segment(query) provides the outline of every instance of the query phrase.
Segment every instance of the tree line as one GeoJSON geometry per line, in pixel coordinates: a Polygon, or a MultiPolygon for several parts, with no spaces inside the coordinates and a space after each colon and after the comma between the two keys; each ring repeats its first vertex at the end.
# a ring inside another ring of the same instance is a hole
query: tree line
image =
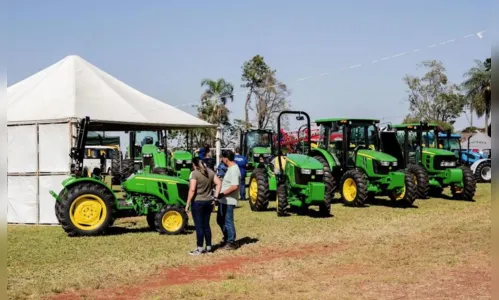
{"type": "MultiPolygon", "coordinates": [[[[242,64],[241,71],[241,87],[248,90],[244,100],[244,119],[232,119],[227,104],[234,101],[234,85],[223,78],[215,79],[206,78],[201,80],[201,86],[205,88],[200,98],[200,104],[196,106],[198,117],[210,123],[219,125],[222,129],[221,147],[233,147],[237,144],[240,130],[244,130],[255,127],[259,129],[270,128],[275,130],[278,112],[291,108],[289,97],[291,93],[286,84],[277,78],[277,71],[269,66],[261,55],[257,55],[242,64]]],[[[491,57],[484,61],[476,60],[474,65],[463,75],[464,79],[460,84],[451,83],[447,77],[445,68],[442,62],[434,60],[427,60],[418,64],[418,68],[424,68],[428,70],[422,77],[407,75],[402,79],[407,86],[409,112],[403,122],[417,122],[424,121],[437,123],[447,129],[453,129],[454,121],[467,110],[481,117],[485,116],[485,132],[487,132],[491,108],[491,57]]],[[[213,146],[215,143],[216,129],[201,129],[194,131],[192,136],[194,144],[198,146],[207,143],[213,146]]],[[[177,131],[170,134],[170,139],[177,139],[182,140],[183,132],[177,131]]],[[[475,131],[476,127],[468,127],[464,131],[475,131]]],[[[286,118],[282,127],[286,127],[290,124],[286,118]]]]}

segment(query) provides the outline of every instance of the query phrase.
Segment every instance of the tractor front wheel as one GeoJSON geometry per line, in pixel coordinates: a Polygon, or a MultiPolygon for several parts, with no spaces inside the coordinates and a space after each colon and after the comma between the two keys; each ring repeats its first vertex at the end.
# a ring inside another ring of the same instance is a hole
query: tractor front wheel
{"type": "Polygon", "coordinates": [[[490,183],[491,181],[491,162],[489,161],[484,161],[478,165],[475,171],[475,181],[481,183],[490,183]]]}
{"type": "Polygon", "coordinates": [[[280,218],[281,217],[286,215],[286,211],[288,204],[287,194],[286,185],[284,184],[279,184],[277,188],[277,193],[276,208],[277,214],[280,218]]]}
{"type": "Polygon", "coordinates": [[[250,207],[252,211],[263,211],[267,209],[269,202],[270,195],[268,178],[262,169],[255,169],[252,173],[250,178],[249,185],[249,199],[250,207]]]}
{"type": "Polygon", "coordinates": [[[426,199],[428,198],[429,186],[429,177],[427,172],[421,165],[411,164],[407,167],[408,174],[405,174],[410,177],[416,186],[417,192],[416,197],[420,199],[426,199]]]}
{"type": "Polygon", "coordinates": [[[452,191],[453,198],[462,200],[471,201],[473,200],[476,190],[476,183],[473,172],[471,171],[469,167],[462,167],[463,175],[463,187],[459,189],[456,185],[451,187],[451,193],[452,191]]]}
{"type": "Polygon", "coordinates": [[[187,226],[188,222],[188,217],[184,209],[179,207],[171,206],[165,206],[155,215],[155,226],[157,230],[160,234],[176,235],[184,232],[187,226]]]}
{"type": "Polygon", "coordinates": [[[402,171],[405,175],[405,182],[404,186],[401,190],[400,192],[393,191],[389,196],[392,201],[395,201],[400,202],[404,204],[409,207],[413,205],[414,202],[417,197],[416,196],[418,192],[416,183],[414,181],[413,175],[414,174],[409,171],[402,171]]]}
{"type": "Polygon", "coordinates": [[[157,231],[157,228],[155,224],[155,220],[156,214],[153,212],[149,212],[146,217],[147,222],[149,226],[152,230],[157,231]]]}
{"type": "Polygon", "coordinates": [[[363,173],[357,169],[353,169],[346,172],[342,177],[340,186],[341,188],[341,198],[343,203],[347,206],[358,207],[362,207],[367,199],[368,198],[367,183],[366,179],[363,173]]]}
{"type": "Polygon", "coordinates": [[[63,193],[61,201],[56,203],[55,207],[56,211],[56,215],[64,230],[69,236],[92,236],[104,233],[113,223],[113,204],[114,198],[113,194],[103,186],[95,183],[80,183],[68,188],[67,192],[63,193]]]}

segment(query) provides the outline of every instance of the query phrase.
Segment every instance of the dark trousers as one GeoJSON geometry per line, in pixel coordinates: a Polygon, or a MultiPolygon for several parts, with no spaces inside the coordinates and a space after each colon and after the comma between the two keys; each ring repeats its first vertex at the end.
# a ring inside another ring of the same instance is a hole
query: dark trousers
{"type": "Polygon", "coordinates": [[[192,214],[196,231],[197,245],[199,247],[203,247],[203,244],[206,240],[206,246],[212,246],[212,238],[210,224],[210,219],[212,211],[212,204],[211,200],[209,201],[192,201],[192,214]]]}
{"type": "Polygon", "coordinates": [[[239,186],[240,198],[242,200],[246,200],[246,174],[244,173],[241,177],[239,186]]]}
{"type": "Polygon", "coordinates": [[[234,211],[235,205],[229,205],[220,203],[218,208],[217,217],[217,223],[220,227],[222,231],[224,237],[223,239],[225,243],[234,243],[236,238],[236,233],[234,221],[234,211]]]}

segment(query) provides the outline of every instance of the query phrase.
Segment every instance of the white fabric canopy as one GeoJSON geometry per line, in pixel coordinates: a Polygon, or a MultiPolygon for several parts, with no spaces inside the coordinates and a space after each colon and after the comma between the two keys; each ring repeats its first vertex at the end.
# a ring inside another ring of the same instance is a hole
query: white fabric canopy
{"type": "Polygon", "coordinates": [[[7,117],[9,124],[27,123],[37,121],[60,121],[88,116],[93,121],[100,121],[118,123],[134,123],[144,125],[153,125],[160,124],[164,126],[181,127],[214,127],[214,126],[194,116],[138,91],[115,78],[78,56],[71,55],[20,82],[8,87],[8,108],[7,117]]]}
{"type": "MultiPolygon", "coordinates": [[[[484,133],[475,133],[470,137],[469,138],[469,148],[472,149],[484,150],[485,149],[491,149],[492,146],[491,137],[484,133]]],[[[467,149],[468,147],[468,141],[465,142],[461,144],[462,148],[467,149]]]]}

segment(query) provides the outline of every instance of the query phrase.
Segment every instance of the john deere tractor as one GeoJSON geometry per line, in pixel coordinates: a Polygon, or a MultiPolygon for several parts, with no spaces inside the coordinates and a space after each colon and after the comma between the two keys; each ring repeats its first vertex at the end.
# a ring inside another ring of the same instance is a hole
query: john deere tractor
{"type": "Polygon", "coordinates": [[[259,129],[251,129],[247,131],[241,131],[240,138],[241,154],[247,158],[248,162],[246,168],[247,172],[246,176],[249,180],[249,201],[251,210],[256,211],[263,211],[267,209],[270,199],[275,199],[276,195],[276,179],[270,162],[274,152],[273,145],[273,133],[271,130],[259,129]]]}
{"type": "Polygon", "coordinates": [[[113,224],[114,220],[121,217],[136,216],[146,216],[149,226],[160,233],[169,234],[179,234],[185,231],[188,221],[188,217],[184,209],[188,193],[188,182],[180,178],[159,174],[147,173],[133,174],[122,182],[120,193],[115,193],[105,177],[94,175],[90,177],[82,173],[84,153],[90,118],[86,117],[79,125],[75,148],[72,147],[70,155],[72,159],[72,175],[62,182],[63,189],[58,193],[50,191],[51,195],[56,199],[55,206],[56,217],[63,228],[69,236],[91,236],[103,233],[113,224]]]}
{"type": "Polygon", "coordinates": [[[310,120],[309,115],[302,111],[282,111],[278,117],[277,156],[274,160],[275,175],[277,180],[277,216],[286,216],[288,207],[296,208],[303,212],[311,206],[318,206],[321,215],[325,216],[329,216],[331,206],[332,192],[327,188],[332,185],[328,182],[329,178],[324,177],[324,168],[320,161],[308,155],[311,153],[310,144],[310,120]],[[280,142],[282,138],[281,123],[282,116],[290,114],[297,115],[297,120],[301,121],[307,119],[308,134],[307,138],[308,142],[308,146],[306,150],[306,154],[288,154],[284,156],[282,151],[280,142]]]}
{"type": "Polygon", "coordinates": [[[355,207],[364,206],[366,200],[374,198],[376,195],[389,196],[392,201],[396,201],[404,206],[411,206],[415,200],[416,194],[416,187],[414,183],[404,170],[398,170],[398,163],[395,157],[379,151],[379,143],[378,128],[379,120],[370,119],[329,118],[315,121],[320,127],[320,140],[317,147],[313,149],[312,154],[324,167],[324,177],[329,179],[325,182],[329,185],[329,190],[335,191],[339,190],[342,202],[346,205],[355,207]],[[332,132],[341,132],[342,136],[331,142],[331,136],[332,132]]]}
{"type": "Polygon", "coordinates": [[[438,133],[440,127],[436,124],[429,124],[425,122],[410,124],[401,124],[390,126],[393,130],[386,130],[381,133],[382,144],[385,152],[397,157],[398,159],[399,167],[406,169],[410,174],[413,181],[417,183],[417,192],[418,198],[425,199],[429,195],[440,196],[444,188],[450,187],[454,198],[459,198],[465,200],[472,200],[476,190],[476,184],[471,170],[467,166],[458,167],[459,163],[459,157],[453,152],[443,149],[443,145],[439,141],[438,133]]]}
{"type": "MultiPolygon", "coordinates": [[[[134,157],[133,162],[136,171],[141,170],[145,173],[165,174],[178,177],[188,181],[192,166],[192,153],[184,150],[177,150],[172,152],[167,148],[166,135],[166,130],[158,130],[157,132],[144,132],[146,134],[142,140],[140,146],[135,143],[137,132],[130,132],[130,145],[135,145],[135,147],[129,147],[128,149],[129,157],[134,157]],[[156,136],[156,142],[154,142],[154,136],[156,136]]],[[[124,162],[124,169],[129,168],[129,165],[132,163],[130,159],[127,164],[126,159],[124,162]]]]}

